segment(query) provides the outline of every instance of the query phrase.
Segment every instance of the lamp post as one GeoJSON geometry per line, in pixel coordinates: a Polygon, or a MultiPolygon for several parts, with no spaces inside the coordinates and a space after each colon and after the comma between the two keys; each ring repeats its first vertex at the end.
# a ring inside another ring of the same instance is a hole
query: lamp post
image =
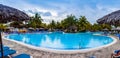
{"type": "Polygon", "coordinates": [[[0,31],[0,42],[1,54],[2,58],[4,58],[4,56],[3,45],[2,41],[1,30],[0,31]]]}

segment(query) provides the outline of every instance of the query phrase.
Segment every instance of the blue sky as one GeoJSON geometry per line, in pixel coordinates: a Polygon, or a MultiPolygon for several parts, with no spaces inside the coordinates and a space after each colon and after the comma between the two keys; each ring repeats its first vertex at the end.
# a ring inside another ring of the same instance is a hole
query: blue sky
{"type": "Polygon", "coordinates": [[[101,18],[102,17],[107,14],[117,10],[120,10],[120,0],[0,0],[0,4],[1,4],[13,7],[25,12],[31,16],[35,14],[33,13],[39,12],[37,13],[41,13],[40,14],[46,23],[50,22],[52,19],[56,21],[60,21],[66,17],[68,15],[72,14],[76,16],[77,18],[81,16],[82,15],[87,17],[88,21],[92,22],[90,23],[95,23],[97,19],[101,18]]]}

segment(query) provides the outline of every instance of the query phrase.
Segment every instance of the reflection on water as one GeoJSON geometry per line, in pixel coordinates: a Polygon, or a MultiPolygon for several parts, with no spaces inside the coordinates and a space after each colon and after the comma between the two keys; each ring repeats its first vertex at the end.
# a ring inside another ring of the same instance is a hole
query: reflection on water
{"type": "Polygon", "coordinates": [[[64,46],[61,42],[61,40],[57,38],[56,38],[52,41],[50,37],[46,35],[45,37],[47,38],[43,39],[42,39],[40,44],[43,48],[44,47],[57,48],[61,48],[62,47],[63,49],[64,46]]]}
{"type": "Polygon", "coordinates": [[[91,38],[90,43],[89,43],[85,46],[90,47],[97,47],[103,45],[103,43],[97,40],[92,39],[91,38]]]}
{"type": "Polygon", "coordinates": [[[29,38],[25,37],[23,37],[22,42],[24,42],[28,43],[29,42],[29,38]]]}

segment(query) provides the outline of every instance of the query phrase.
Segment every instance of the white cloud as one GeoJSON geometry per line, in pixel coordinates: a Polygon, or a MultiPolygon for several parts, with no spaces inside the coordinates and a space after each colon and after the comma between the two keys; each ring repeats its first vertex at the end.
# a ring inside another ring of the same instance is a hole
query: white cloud
{"type": "MultiPolygon", "coordinates": [[[[44,7],[42,6],[29,3],[24,0],[19,0],[15,1],[11,0],[1,0],[1,3],[7,5],[8,5],[15,8],[22,10],[29,11],[27,10],[32,10],[34,12],[43,12],[43,13],[47,12],[51,13],[51,16],[47,16],[41,15],[41,16],[44,20],[44,22],[48,23],[52,20],[54,19],[56,21],[60,21],[66,17],[67,15],[74,14],[77,18],[81,15],[82,15],[86,16],[91,23],[95,23],[97,19],[101,18],[102,17],[107,14],[119,9],[120,9],[119,6],[106,5],[98,3],[94,5],[96,7],[92,8],[94,7],[91,7],[91,5],[83,4],[85,5],[80,5],[76,3],[78,1],[70,0],[70,2],[68,3],[59,3],[47,2],[48,5],[50,5],[50,7],[46,6],[48,7],[44,6],[44,7]]],[[[30,16],[35,14],[28,12],[27,12],[25,13],[28,13],[30,16]]],[[[95,3],[96,1],[97,0],[93,1],[95,0],[91,0],[95,3]]]]}

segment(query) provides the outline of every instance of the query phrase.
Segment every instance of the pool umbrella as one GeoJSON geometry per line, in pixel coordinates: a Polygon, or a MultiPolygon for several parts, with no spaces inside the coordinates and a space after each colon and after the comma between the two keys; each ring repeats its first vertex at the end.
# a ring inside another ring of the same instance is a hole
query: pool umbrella
{"type": "MultiPolygon", "coordinates": [[[[30,18],[28,15],[21,11],[11,7],[0,4],[0,23],[5,23],[13,21],[20,21],[29,20],[30,18]]],[[[1,31],[0,34],[0,45],[2,58],[3,58],[3,51],[2,44],[1,31]]]]}
{"type": "Polygon", "coordinates": [[[106,24],[115,25],[115,26],[119,24],[120,24],[120,10],[113,12],[107,15],[106,15],[103,17],[97,20],[98,23],[101,24],[106,24]]]}

